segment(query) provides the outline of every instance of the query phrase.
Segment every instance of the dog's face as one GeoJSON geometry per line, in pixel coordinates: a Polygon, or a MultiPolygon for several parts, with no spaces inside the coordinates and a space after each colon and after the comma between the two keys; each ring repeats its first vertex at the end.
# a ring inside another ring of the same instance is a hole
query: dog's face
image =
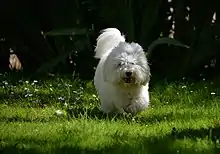
{"type": "Polygon", "coordinates": [[[147,59],[144,52],[142,48],[139,44],[135,43],[131,43],[121,42],[117,47],[113,49],[113,50],[108,56],[105,62],[104,67],[104,78],[106,82],[109,82],[113,84],[128,85],[145,85],[150,79],[150,68],[149,68],[147,59]]]}

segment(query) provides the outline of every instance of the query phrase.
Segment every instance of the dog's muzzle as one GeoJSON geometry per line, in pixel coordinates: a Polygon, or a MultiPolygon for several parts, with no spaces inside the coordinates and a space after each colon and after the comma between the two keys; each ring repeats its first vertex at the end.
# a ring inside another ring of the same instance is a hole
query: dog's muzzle
{"type": "Polygon", "coordinates": [[[132,83],[134,80],[133,76],[133,72],[131,71],[126,71],[123,79],[125,82],[126,83],[132,83]]]}

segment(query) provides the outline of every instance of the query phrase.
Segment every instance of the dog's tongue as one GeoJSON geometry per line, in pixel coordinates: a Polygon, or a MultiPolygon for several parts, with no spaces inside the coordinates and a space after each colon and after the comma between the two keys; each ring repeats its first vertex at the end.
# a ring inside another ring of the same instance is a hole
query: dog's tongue
{"type": "Polygon", "coordinates": [[[132,79],[130,78],[124,78],[124,81],[127,83],[131,83],[132,79]]]}

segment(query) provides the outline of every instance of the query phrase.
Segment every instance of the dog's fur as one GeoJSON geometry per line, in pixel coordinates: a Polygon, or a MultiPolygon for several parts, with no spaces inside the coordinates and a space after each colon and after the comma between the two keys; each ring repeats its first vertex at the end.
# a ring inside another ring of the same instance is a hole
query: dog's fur
{"type": "Polygon", "coordinates": [[[142,48],[139,44],[135,43],[126,43],[125,38],[118,29],[114,28],[108,28],[103,30],[97,39],[97,45],[95,49],[95,57],[100,59],[99,63],[96,70],[94,80],[94,84],[98,93],[101,103],[101,110],[105,113],[119,113],[126,112],[135,115],[139,112],[147,108],[149,104],[149,92],[148,92],[150,77],[150,70],[147,59],[144,52],[142,48]]]}

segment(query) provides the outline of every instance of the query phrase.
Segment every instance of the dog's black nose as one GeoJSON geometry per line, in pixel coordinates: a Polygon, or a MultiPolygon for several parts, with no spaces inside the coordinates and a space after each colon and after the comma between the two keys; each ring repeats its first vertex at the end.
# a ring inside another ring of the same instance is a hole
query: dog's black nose
{"type": "Polygon", "coordinates": [[[127,77],[131,77],[132,73],[132,72],[129,71],[125,73],[127,77]]]}

